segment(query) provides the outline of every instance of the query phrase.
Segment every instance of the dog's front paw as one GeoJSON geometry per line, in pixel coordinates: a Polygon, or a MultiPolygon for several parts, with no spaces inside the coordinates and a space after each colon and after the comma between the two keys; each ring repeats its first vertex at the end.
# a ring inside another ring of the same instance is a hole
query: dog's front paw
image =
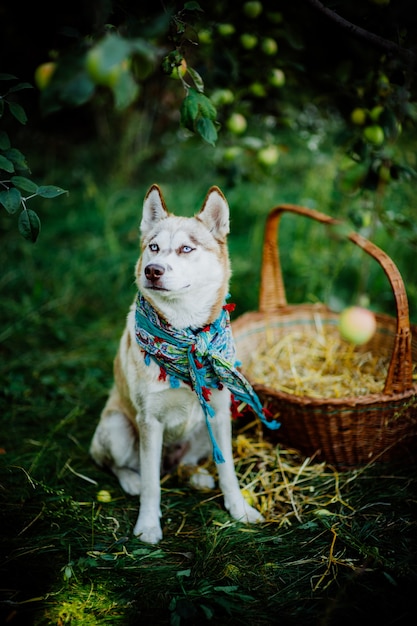
{"type": "Polygon", "coordinates": [[[128,494],[133,496],[140,495],[141,491],[141,482],[139,473],[137,471],[127,468],[118,468],[113,470],[116,475],[123,490],[128,494]]]}
{"type": "Polygon", "coordinates": [[[146,543],[153,544],[157,544],[162,538],[162,531],[161,527],[159,523],[149,524],[138,519],[134,529],[134,534],[142,541],[146,543]]]}
{"type": "Polygon", "coordinates": [[[248,504],[243,497],[237,501],[225,502],[226,509],[228,510],[230,514],[235,520],[246,523],[261,523],[265,521],[265,520],[261,513],[257,510],[248,504]]]}
{"type": "Polygon", "coordinates": [[[197,468],[195,472],[192,475],[190,479],[190,484],[195,488],[201,490],[214,489],[215,483],[213,476],[204,468],[197,468]]]}

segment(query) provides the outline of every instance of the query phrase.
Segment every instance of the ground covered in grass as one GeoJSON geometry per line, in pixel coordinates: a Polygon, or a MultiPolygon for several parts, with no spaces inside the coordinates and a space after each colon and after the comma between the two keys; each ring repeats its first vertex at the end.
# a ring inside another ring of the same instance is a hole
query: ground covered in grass
{"type": "MultiPolygon", "coordinates": [[[[146,623],[181,625],[201,623],[268,625],[272,624],[336,626],[352,624],[408,625],[417,612],[417,472],[410,459],[397,466],[375,464],[343,472],[268,441],[257,424],[233,423],[236,468],[247,497],[262,510],[267,523],[252,528],[232,521],[224,510],[219,491],[195,492],[187,485],[186,476],[173,472],[162,480],[164,540],[157,546],[148,546],[131,536],[139,501],[124,494],[113,477],[95,468],[88,455],[88,446],[111,381],[111,365],[128,307],[134,295],[133,268],[138,252],[138,225],[143,195],[147,187],[101,188],[79,164],[68,183],[58,178],[57,183],[72,189],[70,196],[40,207],[43,228],[39,242],[34,247],[20,239],[10,218],[2,217],[0,339],[0,420],[0,513],[1,535],[0,576],[0,621],[13,625],[114,624],[132,625],[146,623]]],[[[225,189],[233,210],[231,247],[234,275],[231,292],[239,314],[256,307],[262,232],[266,211],[279,201],[307,201],[332,185],[327,163],[316,163],[322,174],[316,180],[303,170],[304,198],[297,197],[298,186],[255,187],[248,182],[225,189]]],[[[305,226],[293,223],[282,241],[288,260],[289,296],[313,300],[327,293],[335,263],[330,262],[341,243],[319,238],[308,248],[305,226]]],[[[195,199],[195,182],[179,185],[171,178],[166,185],[169,207],[176,187],[181,189],[178,211],[185,205],[193,212],[205,196],[205,187],[195,199]]],[[[370,282],[383,308],[392,296],[383,278],[374,275],[370,282]]],[[[355,286],[356,275],[344,275],[338,299],[355,286]]],[[[343,258],[354,264],[356,258],[349,250],[343,258]]],[[[408,268],[407,250],[399,261],[408,268]]]]}
{"type": "Polygon", "coordinates": [[[86,451],[92,428],[90,409],[78,401],[58,423],[40,422],[53,406],[59,412],[57,400],[46,396],[43,402],[22,401],[9,425],[16,435],[6,437],[2,471],[2,496],[1,614],[6,624],[66,624],[139,623],[178,624],[212,623],[231,624],[335,624],[361,623],[408,624],[415,614],[417,494],[417,481],[411,468],[372,467],[345,473],[300,457],[295,452],[267,444],[257,429],[236,433],[235,453],[237,470],[249,499],[262,509],[268,521],[260,527],[249,527],[232,521],[223,509],[219,491],[195,493],[177,473],[163,478],[163,514],[164,540],[156,547],[145,545],[131,535],[139,503],[121,492],[114,478],[93,467],[86,451]],[[23,411],[32,418],[33,430],[18,437],[15,421],[23,411]],[[273,495],[259,487],[259,475],[274,474],[273,495]]]}

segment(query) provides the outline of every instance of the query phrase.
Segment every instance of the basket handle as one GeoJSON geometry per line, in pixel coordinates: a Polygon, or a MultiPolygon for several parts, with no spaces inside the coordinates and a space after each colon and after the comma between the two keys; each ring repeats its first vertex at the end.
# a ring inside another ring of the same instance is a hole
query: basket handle
{"type": "MultiPolygon", "coordinates": [[[[412,387],[412,368],[411,335],[407,297],[403,281],[399,270],[387,254],[374,244],[357,233],[351,232],[345,236],[372,257],[379,263],[389,280],[393,293],[396,305],[397,319],[397,325],[392,354],[384,389],[384,393],[388,395],[405,392],[412,387]]],[[[266,222],[263,250],[259,307],[260,312],[266,314],[278,311],[287,306],[287,302],[279,257],[277,241],[280,219],[283,212],[290,212],[310,218],[327,225],[335,225],[343,223],[338,220],[315,210],[300,206],[289,204],[283,204],[271,209],[266,222]]]]}

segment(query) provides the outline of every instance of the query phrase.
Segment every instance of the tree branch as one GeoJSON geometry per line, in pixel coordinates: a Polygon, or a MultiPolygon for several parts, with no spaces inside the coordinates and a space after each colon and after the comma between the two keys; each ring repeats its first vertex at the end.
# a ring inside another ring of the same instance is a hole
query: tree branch
{"type": "Polygon", "coordinates": [[[414,65],[416,61],[416,54],[412,51],[402,47],[390,40],[385,39],[350,22],[322,4],[319,0],[304,0],[313,8],[331,20],[340,27],[349,32],[352,36],[366,41],[374,46],[386,52],[399,57],[411,65],[414,65]]]}

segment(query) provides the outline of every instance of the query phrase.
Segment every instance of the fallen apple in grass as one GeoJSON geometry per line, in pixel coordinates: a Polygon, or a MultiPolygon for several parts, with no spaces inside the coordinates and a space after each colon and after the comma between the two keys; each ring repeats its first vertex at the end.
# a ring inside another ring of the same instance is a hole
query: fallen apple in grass
{"type": "Polygon", "coordinates": [[[342,338],[351,343],[357,345],[361,345],[366,343],[371,339],[375,332],[376,328],[376,322],[374,313],[365,308],[357,306],[351,306],[342,311],[339,318],[339,331],[342,338]]]}
{"type": "Polygon", "coordinates": [[[112,498],[112,497],[109,491],[105,490],[100,490],[97,494],[97,501],[104,503],[106,503],[111,502],[112,498]]]}

